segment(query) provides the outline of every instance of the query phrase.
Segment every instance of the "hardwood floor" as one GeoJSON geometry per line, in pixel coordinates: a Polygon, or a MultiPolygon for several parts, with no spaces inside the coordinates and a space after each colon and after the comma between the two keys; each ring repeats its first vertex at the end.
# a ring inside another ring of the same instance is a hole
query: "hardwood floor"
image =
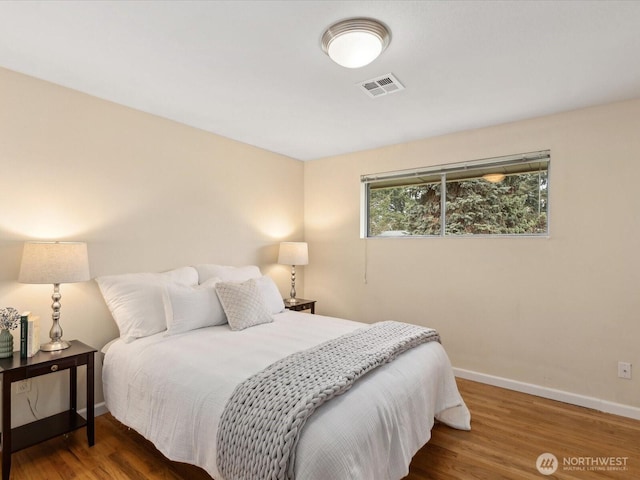
{"type": "Polygon", "coordinates": [[[459,389],[472,414],[472,432],[462,432],[440,425],[435,426],[431,441],[417,453],[412,462],[407,480],[490,479],[536,479],[547,478],[583,480],[592,479],[640,479],[640,421],[625,418],[465,380],[457,379],[459,389]],[[597,457],[626,457],[626,470],[590,470],[585,465],[581,471],[576,463],[593,461],[597,457]],[[536,460],[542,453],[553,453],[560,463],[556,473],[548,476],[540,474],[536,467],[536,460]],[[562,465],[566,461],[575,465],[562,465]]]}
{"type": "MultiPolygon", "coordinates": [[[[403,480],[514,479],[634,479],[640,478],[640,422],[465,380],[458,379],[459,388],[472,413],[472,432],[458,431],[442,425],[436,425],[430,442],[417,453],[412,462],[409,475],[403,480]],[[563,462],[591,462],[600,457],[626,457],[626,470],[583,470],[577,465],[564,466],[563,462]],[[555,454],[561,466],[552,476],[542,476],[536,468],[536,460],[541,453],[555,454]]],[[[151,444],[133,431],[128,429],[107,414],[96,419],[96,445],[90,449],[87,445],[85,429],[75,432],[67,438],[57,438],[14,454],[11,478],[17,480],[53,480],[66,479],[115,480],[212,480],[205,472],[195,467],[167,460],[151,444]]]]}

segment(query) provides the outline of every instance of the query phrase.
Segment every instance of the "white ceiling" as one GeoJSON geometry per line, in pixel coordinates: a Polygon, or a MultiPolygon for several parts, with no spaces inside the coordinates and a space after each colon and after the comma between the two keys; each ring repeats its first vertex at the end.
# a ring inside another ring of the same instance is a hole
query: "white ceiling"
{"type": "Polygon", "coordinates": [[[0,66],[302,160],[313,159],[620,100],[640,97],[640,1],[625,1],[124,1],[28,2],[0,1],[0,66]],[[332,63],[320,48],[320,38],[328,25],[353,16],[375,17],[390,27],[392,39],[388,49],[374,63],[354,71],[332,63]],[[407,87],[401,92],[371,100],[353,84],[391,72],[407,87]]]}

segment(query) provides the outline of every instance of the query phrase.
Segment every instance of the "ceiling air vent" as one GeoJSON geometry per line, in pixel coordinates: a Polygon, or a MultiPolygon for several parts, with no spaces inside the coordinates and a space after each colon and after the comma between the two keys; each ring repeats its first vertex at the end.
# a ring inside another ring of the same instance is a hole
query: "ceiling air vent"
{"type": "Polygon", "coordinates": [[[366,93],[369,97],[373,98],[382,96],[400,91],[405,88],[393,74],[389,73],[376,78],[357,83],[356,85],[366,93]]]}

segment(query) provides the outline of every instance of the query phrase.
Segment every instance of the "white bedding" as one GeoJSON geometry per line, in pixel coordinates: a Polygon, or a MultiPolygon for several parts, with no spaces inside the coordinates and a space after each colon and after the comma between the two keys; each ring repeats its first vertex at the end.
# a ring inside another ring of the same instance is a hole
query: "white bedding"
{"type": "MultiPolygon", "coordinates": [[[[286,311],[273,316],[274,322],[232,332],[227,325],[204,328],[173,336],[160,333],[128,343],[116,340],[107,351],[103,371],[105,401],[113,416],[151,441],[169,459],[201,466],[216,480],[223,480],[216,467],[216,435],[219,419],[226,402],[237,384],[282,357],[362,327],[361,323],[298,312],[286,311]]],[[[296,478],[303,480],[347,479],[352,480],[397,480],[406,475],[412,457],[429,439],[434,417],[455,428],[470,429],[470,414],[458,392],[448,357],[439,342],[429,342],[400,355],[396,360],[369,373],[350,390],[319,408],[308,421],[301,435],[296,457],[296,478]]]]}

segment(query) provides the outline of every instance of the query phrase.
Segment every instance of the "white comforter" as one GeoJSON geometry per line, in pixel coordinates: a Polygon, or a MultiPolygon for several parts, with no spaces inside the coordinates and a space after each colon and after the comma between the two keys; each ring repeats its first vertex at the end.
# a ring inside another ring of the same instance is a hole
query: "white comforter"
{"type": "MultiPolygon", "coordinates": [[[[357,322],[297,312],[286,311],[274,316],[274,322],[234,332],[226,325],[201,329],[174,336],[166,336],[161,333],[126,344],[118,340],[109,347],[102,372],[106,405],[115,418],[134,429],[151,441],[169,459],[201,466],[216,480],[223,480],[216,467],[216,432],[222,410],[236,385],[285,355],[310,347],[363,326],[357,322]]],[[[296,455],[296,477],[301,480],[396,480],[406,475],[412,456],[429,440],[434,418],[458,429],[470,429],[470,414],[458,392],[448,357],[439,342],[429,342],[399,356],[396,360],[369,373],[344,395],[335,398],[317,410],[308,421],[302,433],[296,455]]]]}

